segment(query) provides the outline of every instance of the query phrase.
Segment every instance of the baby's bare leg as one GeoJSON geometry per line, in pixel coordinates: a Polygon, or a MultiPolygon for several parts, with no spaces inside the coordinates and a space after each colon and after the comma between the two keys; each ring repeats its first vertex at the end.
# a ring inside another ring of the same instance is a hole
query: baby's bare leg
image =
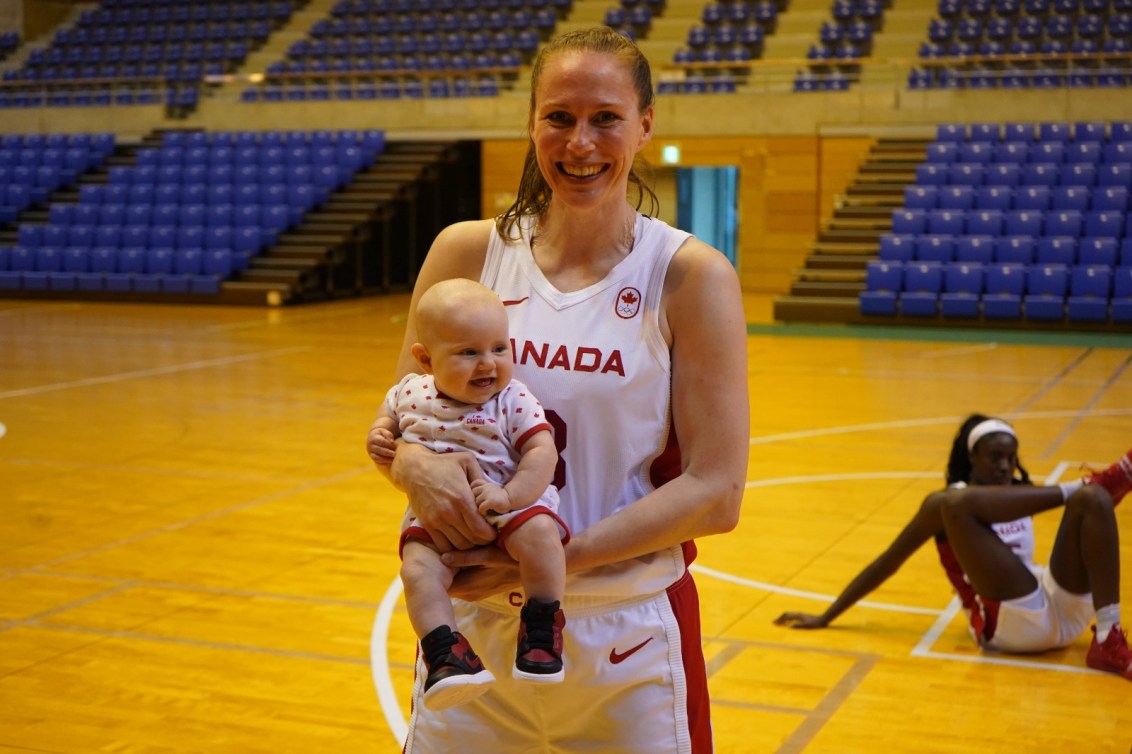
{"type": "Polygon", "coordinates": [[[506,546],[510,555],[518,561],[524,594],[528,599],[532,598],[548,603],[562,599],[565,587],[565,559],[559,527],[551,515],[536,515],[526,521],[508,536],[506,546]]]}
{"type": "Polygon", "coordinates": [[[410,540],[405,543],[402,553],[401,579],[403,583],[407,611],[415,633],[420,639],[439,626],[444,625],[456,629],[454,612],[448,594],[454,575],[453,570],[441,562],[439,554],[432,546],[416,540],[410,540]]]}

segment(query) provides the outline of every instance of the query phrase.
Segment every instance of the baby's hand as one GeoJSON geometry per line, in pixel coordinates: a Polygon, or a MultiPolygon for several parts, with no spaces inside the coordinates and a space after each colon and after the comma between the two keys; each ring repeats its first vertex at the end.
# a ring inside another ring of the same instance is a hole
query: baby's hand
{"type": "Polygon", "coordinates": [[[390,464],[394,458],[396,447],[394,435],[387,429],[375,427],[370,429],[367,435],[366,448],[368,454],[376,464],[390,464]]]}
{"type": "Polygon", "coordinates": [[[503,514],[512,511],[512,505],[510,497],[504,488],[482,479],[471,482],[470,486],[480,513],[485,516],[491,513],[503,514]]]}

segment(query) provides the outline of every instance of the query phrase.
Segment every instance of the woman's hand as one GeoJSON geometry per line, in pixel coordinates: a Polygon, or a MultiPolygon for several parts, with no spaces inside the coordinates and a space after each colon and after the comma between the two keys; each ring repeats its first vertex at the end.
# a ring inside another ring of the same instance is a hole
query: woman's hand
{"type": "Polygon", "coordinates": [[[422,527],[430,534],[436,547],[442,552],[452,549],[462,550],[490,543],[496,538],[496,530],[478,512],[470,485],[472,481],[484,478],[478,463],[469,453],[435,454],[423,446],[411,443],[401,443],[391,465],[391,474],[394,481],[408,496],[410,506],[422,527]]]}
{"type": "Polygon", "coordinates": [[[457,571],[449,592],[450,596],[468,601],[475,601],[520,587],[519,564],[499,548],[492,545],[465,550],[445,552],[442,556],[442,562],[457,571]]]}
{"type": "Polygon", "coordinates": [[[799,629],[813,629],[824,628],[828,626],[828,621],[821,616],[802,613],[794,613],[789,612],[781,614],[774,622],[776,625],[799,629]]]}

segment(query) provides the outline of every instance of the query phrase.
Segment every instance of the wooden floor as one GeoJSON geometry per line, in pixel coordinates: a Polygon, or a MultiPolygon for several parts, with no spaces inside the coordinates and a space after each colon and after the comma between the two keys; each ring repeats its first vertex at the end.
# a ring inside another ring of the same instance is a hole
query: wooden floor
{"type": "MultiPolygon", "coordinates": [[[[413,642],[399,597],[395,538],[402,502],[371,467],[361,448],[364,431],[389,381],[407,300],[396,296],[286,309],[259,309],[0,301],[0,752],[350,754],[396,752],[407,713],[413,642]]],[[[884,587],[825,632],[797,632],[771,625],[783,610],[816,610],[890,540],[925,493],[940,485],[947,448],[959,419],[973,409],[1013,417],[1023,436],[1022,460],[1037,477],[1073,478],[1081,462],[1107,463],[1132,444],[1132,342],[1127,338],[774,326],[768,323],[769,301],[751,298],[749,350],[752,429],[748,490],[740,526],[733,534],[701,541],[698,567],[718,752],[1127,752],[1132,742],[1132,684],[1084,669],[1087,636],[1063,651],[1023,658],[986,657],[973,651],[932,551],[922,550],[884,587]]],[[[1056,517],[1038,521],[1039,555],[1048,553],[1056,517]]],[[[1126,621],[1132,623],[1131,577],[1122,590],[1126,621]]],[[[1125,503],[1117,517],[1132,530],[1132,509],[1125,503]]],[[[1122,548],[1126,567],[1132,557],[1132,534],[1122,548]]]]}

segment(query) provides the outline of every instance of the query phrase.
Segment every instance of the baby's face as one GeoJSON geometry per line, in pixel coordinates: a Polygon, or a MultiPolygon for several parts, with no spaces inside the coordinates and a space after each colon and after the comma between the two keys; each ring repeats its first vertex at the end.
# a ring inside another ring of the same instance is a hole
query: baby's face
{"type": "Polygon", "coordinates": [[[463,403],[478,404],[488,401],[508,384],[512,376],[513,364],[507,317],[502,307],[475,307],[437,326],[431,342],[427,344],[432,363],[432,372],[437,388],[448,396],[463,403]]]}

